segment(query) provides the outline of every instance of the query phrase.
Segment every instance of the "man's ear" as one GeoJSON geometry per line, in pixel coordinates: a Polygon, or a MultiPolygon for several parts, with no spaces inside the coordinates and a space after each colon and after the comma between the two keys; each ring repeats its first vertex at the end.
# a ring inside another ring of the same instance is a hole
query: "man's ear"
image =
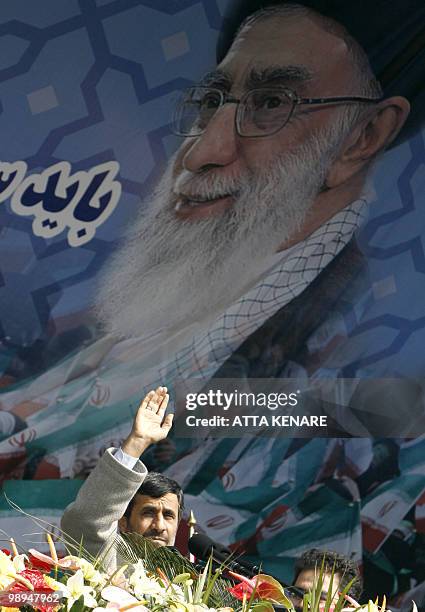
{"type": "Polygon", "coordinates": [[[127,517],[123,516],[118,521],[118,527],[120,532],[124,533],[128,532],[129,528],[128,525],[128,521],[127,517]]]}
{"type": "Polygon", "coordinates": [[[385,150],[395,138],[405,123],[410,110],[410,104],[406,98],[399,96],[395,96],[386,99],[376,105],[354,129],[347,138],[337,158],[332,165],[326,179],[326,187],[331,188],[339,186],[361,171],[366,171],[368,166],[378,154],[385,150]]]}

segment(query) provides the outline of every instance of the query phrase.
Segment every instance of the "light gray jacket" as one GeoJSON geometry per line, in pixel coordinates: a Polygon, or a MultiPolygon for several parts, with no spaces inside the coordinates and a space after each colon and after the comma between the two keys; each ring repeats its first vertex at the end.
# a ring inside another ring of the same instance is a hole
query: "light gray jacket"
{"type": "MultiPolygon", "coordinates": [[[[138,460],[133,469],[127,468],[114,458],[115,448],[109,448],[103,455],[79,491],[76,500],[67,507],[62,518],[61,527],[66,541],[72,542],[71,538],[78,543],[82,542],[83,547],[91,556],[96,556],[105,545],[112,541],[118,530],[118,520],[123,516],[128,504],[143,482],[147,474],[147,470],[143,463],[138,460]]],[[[103,562],[109,570],[115,569],[117,562],[116,556],[111,549],[103,562]]],[[[73,549],[72,554],[77,554],[73,549]]]]}

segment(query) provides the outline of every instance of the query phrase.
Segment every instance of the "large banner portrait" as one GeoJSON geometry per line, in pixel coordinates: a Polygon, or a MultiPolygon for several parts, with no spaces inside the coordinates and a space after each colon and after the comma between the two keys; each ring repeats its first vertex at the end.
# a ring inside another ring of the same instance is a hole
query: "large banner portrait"
{"type": "MultiPolygon", "coordinates": [[[[108,448],[121,448],[144,394],[160,385],[168,387],[175,416],[172,432],[142,455],[146,467],[176,480],[184,490],[186,514],[192,509],[199,529],[284,582],[292,581],[295,560],[307,549],[334,550],[362,568],[365,593],[393,596],[394,610],[425,601],[425,216],[423,211],[425,191],[425,5],[419,0],[302,0],[298,3],[274,0],[56,0],[8,2],[2,2],[0,21],[0,122],[2,137],[0,172],[0,462],[3,491],[0,504],[1,530],[26,547],[35,517],[59,528],[62,515],[108,448]]],[[[188,531],[182,525],[176,541],[184,549],[188,531]]]]}

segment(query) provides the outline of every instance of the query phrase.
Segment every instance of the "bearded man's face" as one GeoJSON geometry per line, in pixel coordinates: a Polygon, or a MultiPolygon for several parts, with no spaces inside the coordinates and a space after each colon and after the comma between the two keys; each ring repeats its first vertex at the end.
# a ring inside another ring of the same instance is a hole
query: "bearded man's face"
{"type": "Polygon", "coordinates": [[[263,104],[266,109],[277,104],[269,89],[289,88],[299,97],[320,97],[358,94],[356,80],[353,76],[353,60],[343,39],[323,27],[314,17],[275,15],[245,26],[239,34],[221,64],[200,83],[219,91],[232,100],[224,104],[215,112],[216,103],[212,95],[206,97],[203,119],[203,134],[197,137],[188,138],[177,158],[175,168],[177,183],[175,191],[175,212],[181,219],[197,220],[221,214],[232,207],[239,197],[238,181],[248,174],[255,176],[296,151],[310,140],[313,134],[320,134],[334,124],[342,109],[330,106],[297,106],[281,129],[270,135],[243,137],[236,128],[237,118],[237,103],[246,93],[255,90],[264,96],[263,104]],[[209,173],[221,180],[224,187],[210,193],[206,187],[209,173]],[[200,180],[205,177],[202,184],[196,180],[178,182],[179,174],[185,170],[200,180]]]}
{"type": "MultiPolygon", "coordinates": [[[[267,267],[267,261],[302,229],[308,216],[313,214],[317,194],[323,189],[328,171],[346,135],[338,109],[323,109],[319,112],[299,113],[278,133],[262,138],[242,138],[235,131],[235,104],[226,104],[215,114],[202,135],[186,140],[168,167],[149,203],[147,212],[132,227],[124,244],[106,271],[99,297],[100,315],[110,330],[122,336],[141,336],[151,334],[161,329],[176,332],[197,322],[211,321],[246,291],[267,267]]],[[[311,85],[317,60],[308,43],[302,46],[297,42],[300,26],[291,19],[272,18],[241,31],[215,77],[227,77],[231,93],[238,98],[253,79],[273,78],[273,69],[277,64],[283,69],[274,73],[286,75],[292,85],[295,78],[304,96],[311,85]],[[287,39],[295,46],[295,51],[281,42],[287,39]]],[[[330,77],[345,74],[338,62],[346,61],[346,49],[339,50],[341,40],[321,30],[321,35],[338,47],[335,58],[328,62],[330,77]]],[[[323,95],[345,94],[341,83],[330,86],[326,79],[320,90],[315,83],[315,92],[323,95]]],[[[300,30],[311,28],[310,39],[317,44],[319,28],[313,23],[303,23],[300,30]]]]}

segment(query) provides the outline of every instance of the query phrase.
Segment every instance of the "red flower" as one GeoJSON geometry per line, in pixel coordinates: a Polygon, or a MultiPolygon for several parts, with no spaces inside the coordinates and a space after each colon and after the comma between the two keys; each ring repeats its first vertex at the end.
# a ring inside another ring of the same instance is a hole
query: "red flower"
{"type": "MultiPolygon", "coordinates": [[[[26,569],[23,571],[18,573],[18,576],[21,576],[30,582],[34,591],[42,592],[47,594],[55,592],[44,580],[44,575],[37,569],[26,569]]],[[[9,593],[32,592],[24,583],[16,581],[6,590],[9,593]]],[[[38,603],[31,606],[43,612],[51,612],[54,605],[46,603],[38,603]]]]}
{"type": "Polygon", "coordinates": [[[242,600],[245,593],[247,598],[250,598],[252,594],[254,599],[264,600],[282,604],[287,607],[291,607],[291,603],[285,594],[282,585],[275,579],[271,576],[260,574],[251,579],[231,571],[229,571],[230,574],[241,581],[240,583],[228,589],[237,599],[242,600]]]}
{"type": "Polygon", "coordinates": [[[2,548],[1,551],[5,554],[9,556],[11,556],[11,552],[7,549],[6,548],[2,548]]]}
{"type": "MultiPolygon", "coordinates": [[[[19,576],[22,576],[28,580],[33,586],[35,590],[41,590],[51,592],[54,590],[46,584],[44,580],[44,576],[42,572],[37,569],[26,569],[23,571],[18,573],[19,576]]],[[[17,592],[24,590],[24,591],[29,590],[24,584],[18,583],[19,588],[17,592]]]]}
{"type": "MultiPolygon", "coordinates": [[[[234,586],[228,588],[228,591],[235,597],[239,600],[243,600],[245,594],[248,599],[249,599],[253,591],[253,588],[244,582],[240,582],[234,586]]],[[[258,599],[257,593],[254,597],[254,599],[258,599]]]]}
{"type": "Polygon", "coordinates": [[[28,554],[29,552],[30,557],[35,559],[34,565],[37,567],[40,567],[39,562],[46,564],[50,569],[54,567],[66,568],[67,569],[76,570],[80,569],[79,565],[75,561],[76,558],[71,556],[66,556],[61,559],[54,559],[50,556],[40,552],[34,549],[29,549],[28,554]]]}
{"type": "Polygon", "coordinates": [[[43,571],[47,573],[50,573],[52,566],[48,563],[41,560],[31,554],[28,555],[29,559],[29,562],[32,567],[43,571]]]}

